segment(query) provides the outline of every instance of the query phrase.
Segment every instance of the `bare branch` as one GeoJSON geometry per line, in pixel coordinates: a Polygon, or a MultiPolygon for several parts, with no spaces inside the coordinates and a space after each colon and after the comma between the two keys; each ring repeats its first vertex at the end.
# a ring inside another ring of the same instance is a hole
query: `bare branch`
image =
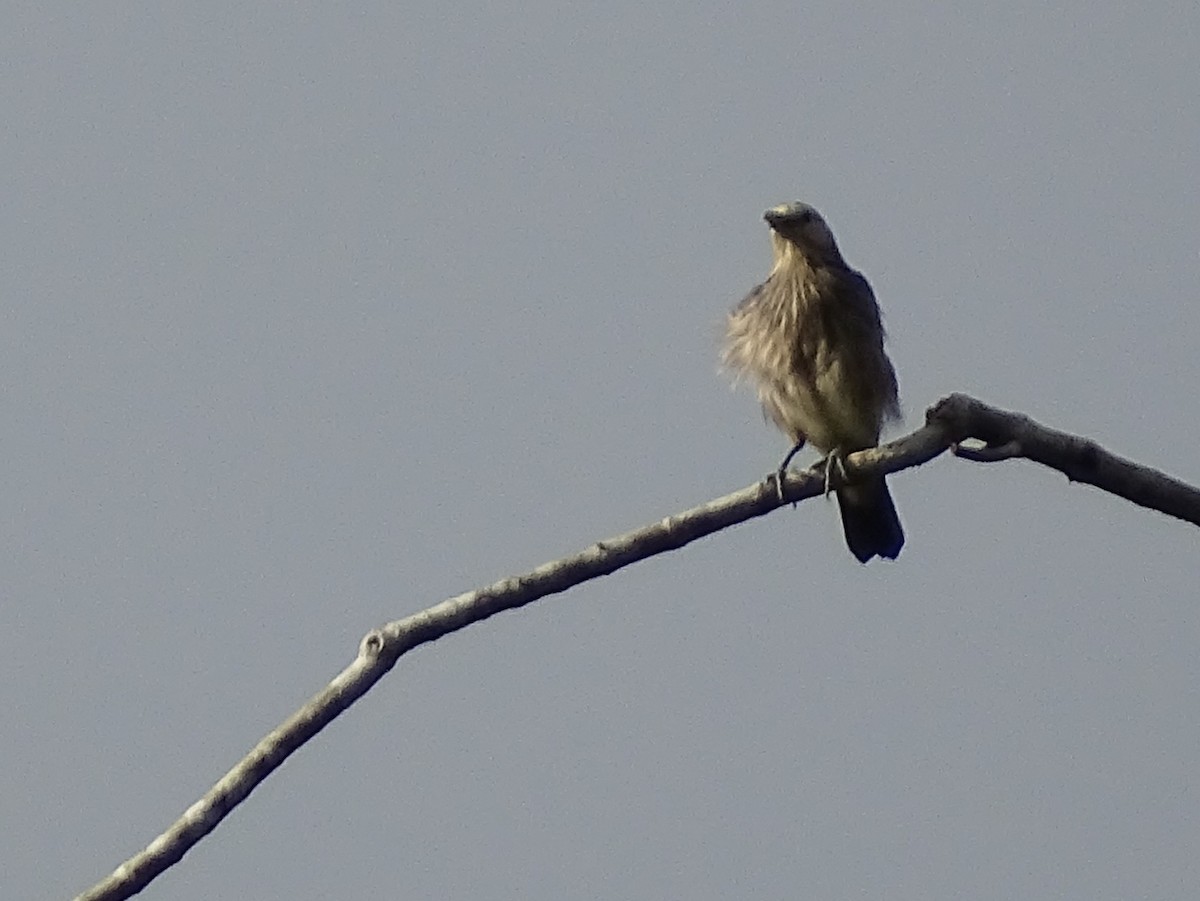
{"type": "MultiPolygon", "coordinates": [[[[372,631],[362,639],[356,659],[327,686],[265,738],[165,832],[108,877],[78,897],[77,901],[107,901],[131,897],[180,858],[239,804],[278,766],[380,680],[405,652],[507,610],[513,610],[654,555],[673,550],[725,528],[764,515],[784,505],[823,494],[825,486],[823,471],[788,473],[780,493],[773,474],[751,486],[628,533],[598,542],[578,554],[543,565],[532,571],[444,601],[425,610],[372,631]]],[[[950,395],[929,409],[925,426],[896,441],[845,457],[847,480],[882,475],[925,463],[956,444],[964,459],[991,460],[1021,456],[1062,471],[1069,479],[1090,483],[1132,501],[1200,525],[1200,490],[1111,454],[1089,440],[1048,429],[1022,415],[999,410],[963,395],[950,395]],[[984,442],[984,448],[964,451],[960,443],[971,438],[984,442]]],[[[830,481],[836,489],[844,480],[836,469],[830,481]]]]}
{"type": "Polygon", "coordinates": [[[927,411],[927,425],[941,424],[956,444],[970,437],[984,442],[985,450],[958,451],[958,456],[986,461],[1019,456],[1060,471],[1070,480],[1090,484],[1137,504],[1200,525],[1200,490],[1161,472],[1112,454],[1089,439],[1048,428],[1021,414],[1000,410],[964,395],[954,394],[940,401],[927,411]]]}
{"type": "Polygon", "coordinates": [[[950,451],[957,457],[977,462],[998,462],[1022,456],[1020,445],[1013,440],[1002,445],[995,446],[984,444],[967,445],[960,443],[953,444],[950,451]]]}

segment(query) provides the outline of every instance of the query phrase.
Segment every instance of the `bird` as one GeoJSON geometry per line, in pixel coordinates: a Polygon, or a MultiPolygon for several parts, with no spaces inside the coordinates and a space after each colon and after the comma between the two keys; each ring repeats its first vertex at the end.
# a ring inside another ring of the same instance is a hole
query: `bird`
{"type": "MultiPolygon", "coordinates": [[[[884,348],[885,335],[880,310],[868,280],[846,263],[824,218],[809,204],[797,201],[774,206],[762,214],[769,227],[774,261],[770,274],[729,313],[721,364],[737,381],[746,378],[755,384],[764,413],[794,444],[779,469],[779,486],[788,463],[806,442],[825,454],[826,478],[846,454],[877,445],[884,422],[900,417],[897,378],[884,348]]],[[[836,491],[846,543],[852,554],[863,564],[876,557],[896,559],[904,543],[904,533],[886,482],[879,477],[840,486],[836,491]]]]}

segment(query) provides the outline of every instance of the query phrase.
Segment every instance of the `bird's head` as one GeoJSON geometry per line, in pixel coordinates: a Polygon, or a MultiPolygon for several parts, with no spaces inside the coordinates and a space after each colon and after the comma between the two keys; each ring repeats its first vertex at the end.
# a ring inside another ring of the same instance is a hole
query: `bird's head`
{"type": "Polygon", "coordinates": [[[776,205],[764,213],[764,217],[777,238],[794,245],[804,252],[824,257],[840,255],[832,233],[822,217],[811,205],[798,201],[776,205]]]}

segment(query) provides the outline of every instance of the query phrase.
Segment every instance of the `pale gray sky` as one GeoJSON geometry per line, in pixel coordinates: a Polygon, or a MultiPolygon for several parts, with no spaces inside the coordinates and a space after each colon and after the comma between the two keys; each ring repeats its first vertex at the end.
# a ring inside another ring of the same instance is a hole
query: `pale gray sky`
{"type": "MultiPolygon", "coordinates": [[[[350,660],[368,628],[752,482],[777,463],[787,444],[715,371],[723,314],[768,268],[764,207],[800,197],[823,211],[849,260],[871,279],[884,310],[910,428],[942,393],[968,391],[1199,483],[1200,265],[1200,11],[1194,3],[845,4],[407,3],[9,4],[0,36],[3,198],[3,589],[0,611],[0,897],[61,899],[85,888],[157,834],[264,734],[350,660]]],[[[891,480],[910,540],[898,562],[860,567],[843,547],[834,505],[810,501],[423,648],[278,773],[144,898],[586,898],[1189,899],[1200,891],[1200,626],[1196,530],[1024,463],[982,466],[946,458],[891,480]]]]}

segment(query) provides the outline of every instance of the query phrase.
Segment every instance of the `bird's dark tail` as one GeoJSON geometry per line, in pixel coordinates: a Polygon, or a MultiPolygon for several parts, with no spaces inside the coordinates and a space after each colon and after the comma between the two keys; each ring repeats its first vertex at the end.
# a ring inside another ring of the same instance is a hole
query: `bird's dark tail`
{"type": "Polygon", "coordinates": [[[882,558],[896,559],[904,543],[904,534],[892,499],[884,479],[844,487],[836,492],[846,541],[851,553],[864,564],[877,555],[882,558]]]}

